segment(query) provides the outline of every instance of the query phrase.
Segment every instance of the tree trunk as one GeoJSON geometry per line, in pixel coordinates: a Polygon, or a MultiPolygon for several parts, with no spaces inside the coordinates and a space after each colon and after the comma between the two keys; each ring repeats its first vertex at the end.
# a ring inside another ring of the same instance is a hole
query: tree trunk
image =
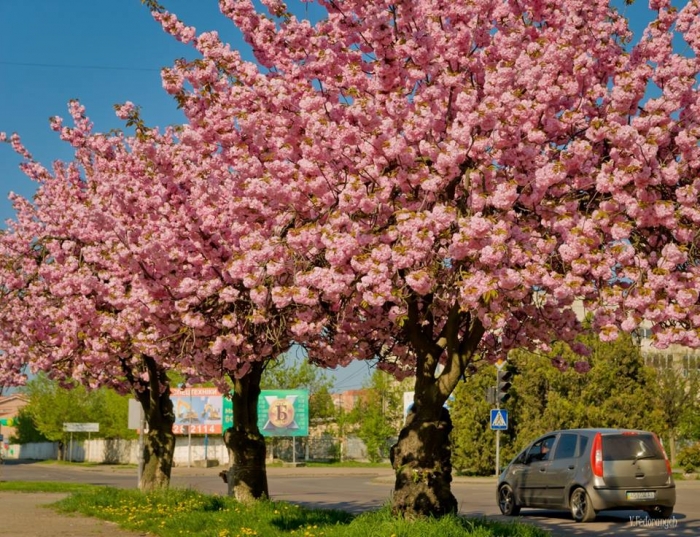
{"type": "Polygon", "coordinates": [[[426,516],[438,517],[457,512],[458,504],[451,490],[452,473],[450,433],[453,428],[449,413],[444,404],[464,374],[484,333],[484,328],[478,318],[462,310],[456,302],[450,312],[444,327],[437,336],[424,327],[432,327],[432,323],[424,323],[421,314],[430,308],[419,308],[416,300],[409,303],[407,322],[403,326],[416,355],[416,378],[413,407],[399,436],[398,442],[391,448],[390,458],[396,475],[392,504],[394,514],[410,518],[426,516]],[[441,357],[445,357],[443,370],[437,375],[437,367],[441,357]]]}
{"type": "Polygon", "coordinates": [[[672,429],[669,434],[669,451],[668,455],[670,459],[670,464],[673,466],[676,462],[676,447],[675,430],[672,429]]]}
{"type": "Polygon", "coordinates": [[[258,398],[261,392],[260,384],[263,367],[263,362],[255,362],[248,373],[241,379],[232,378],[234,386],[232,397],[233,407],[233,426],[225,432],[224,440],[230,454],[231,462],[227,477],[228,493],[239,501],[248,503],[255,500],[269,497],[266,469],[266,449],[265,440],[258,427],[258,398]]]}
{"type": "Polygon", "coordinates": [[[451,513],[457,513],[458,503],[451,491],[452,472],[450,439],[449,435],[453,427],[448,410],[442,406],[438,417],[425,417],[425,413],[412,411],[408,415],[405,426],[400,433],[398,441],[391,449],[390,457],[396,476],[392,505],[394,514],[410,518],[422,516],[441,516],[451,513]]]}
{"type": "Polygon", "coordinates": [[[149,374],[148,384],[135,393],[143,408],[148,430],[144,438],[143,457],[143,470],[139,484],[139,489],[145,492],[163,489],[169,486],[175,446],[175,437],[172,431],[175,420],[175,416],[171,399],[169,383],[165,370],[159,367],[153,359],[144,356],[144,362],[149,374]]]}

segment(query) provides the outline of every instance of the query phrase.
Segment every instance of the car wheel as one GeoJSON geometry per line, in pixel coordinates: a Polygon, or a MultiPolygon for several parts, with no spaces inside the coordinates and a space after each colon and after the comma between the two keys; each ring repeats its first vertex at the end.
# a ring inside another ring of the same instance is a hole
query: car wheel
{"type": "Polygon", "coordinates": [[[668,519],[672,516],[674,507],[662,506],[655,506],[652,508],[647,510],[648,515],[652,518],[668,519]]]}
{"type": "Polygon", "coordinates": [[[577,522],[589,522],[595,520],[596,513],[591,503],[590,498],[585,489],[578,487],[572,493],[570,499],[570,508],[573,519],[577,522]]]}
{"type": "Polygon", "coordinates": [[[521,507],[516,502],[514,492],[510,485],[505,484],[499,488],[498,500],[499,508],[503,515],[510,516],[516,516],[519,514],[521,507]]]}

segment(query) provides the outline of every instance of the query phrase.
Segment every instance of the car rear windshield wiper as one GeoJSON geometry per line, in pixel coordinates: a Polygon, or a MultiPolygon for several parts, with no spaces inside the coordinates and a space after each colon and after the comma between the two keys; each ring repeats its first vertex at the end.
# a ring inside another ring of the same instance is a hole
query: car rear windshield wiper
{"type": "Polygon", "coordinates": [[[645,455],[638,455],[633,459],[632,463],[635,464],[637,461],[645,459],[650,459],[657,458],[657,455],[653,454],[647,454],[645,455]]]}

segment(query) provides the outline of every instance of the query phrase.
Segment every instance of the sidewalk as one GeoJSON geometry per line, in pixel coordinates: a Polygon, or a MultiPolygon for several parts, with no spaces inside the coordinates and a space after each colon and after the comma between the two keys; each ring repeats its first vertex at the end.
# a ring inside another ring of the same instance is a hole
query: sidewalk
{"type": "Polygon", "coordinates": [[[123,530],[114,524],[91,517],[63,515],[45,506],[67,496],[67,494],[45,493],[0,492],[0,504],[2,508],[2,517],[0,521],[0,534],[10,537],[90,537],[94,536],[107,537],[143,537],[148,534],[123,530]]]}

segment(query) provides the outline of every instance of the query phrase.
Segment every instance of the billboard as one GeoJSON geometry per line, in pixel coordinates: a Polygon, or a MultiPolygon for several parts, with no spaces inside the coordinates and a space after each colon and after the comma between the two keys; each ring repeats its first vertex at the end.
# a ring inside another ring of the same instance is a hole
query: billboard
{"type": "MultiPolygon", "coordinates": [[[[308,436],[309,420],[309,411],[308,404],[309,396],[307,390],[262,390],[258,400],[258,426],[262,435],[267,437],[286,436],[308,436]]],[[[233,425],[232,401],[225,397],[223,409],[224,416],[223,429],[225,430],[233,425]]]]}
{"type": "MultiPolygon", "coordinates": [[[[416,393],[412,391],[410,392],[403,392],[403,416],[405,420],[409,412],[414,404],[414,393],[416,393]]],[[[455,398],[454,394],[451,394],[448,399],[443,406],[449,410],[450,408],[450,404],[454,403],[455,398]]]]}
{"type": "Polygon", "coordinates": [[[308,390],[263,390],[258,401],[258,425],[262,435],[271,437],[280,436],[308,436],[309,420],[308,397],[308,390]]]}
{"type": "Polygon", "coordinates": [[[174,406],[175,420],[173,427],[173,433],[177,435],[196,434],[222,434],[223,398],[220,392],[215,388],[192,388],[172,390],[171,397],[174,406]]]}

